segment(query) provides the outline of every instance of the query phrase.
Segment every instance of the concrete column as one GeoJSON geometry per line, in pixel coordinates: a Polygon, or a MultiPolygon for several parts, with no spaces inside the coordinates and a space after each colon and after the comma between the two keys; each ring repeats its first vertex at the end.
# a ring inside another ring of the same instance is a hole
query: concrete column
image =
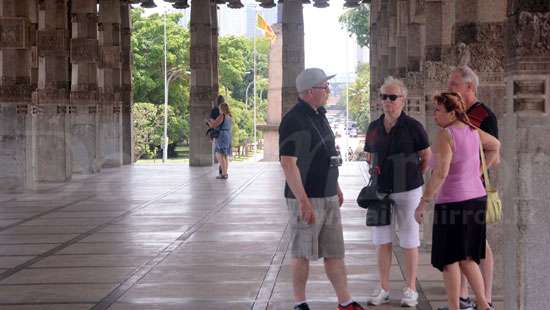
{"type": "Polygon", "coordinates": [[[217,98],[219,91],[219,83],[218,60],[219,56],[218,47],[218,38],[219,34],[217,10],[217,6],[215,2],[212,2],[211,6],[212,36],[212,82],[213,88],[212,99],[212,106],[214,106],[214,103],[217,98]]]}
{"type": "Polygon", "coordinates": [[[283,18],[282,31],[283,35],[282,66],[283,76],[282,89],[282,112],[285,113],[296,103],[298,96],[295,83],[296,78],[300,72],[304,70],[304,34],[303,15],[302,0],[286,0],[283,7],[283,18]]]}
{"type": "Polygon", "coordinates": [[[389,1],[378,0],[377,1],[373,1],[371,6],[375,22],[376,35],[373,39],[373,44],[375,45],[376,57],[372,60],[377,62],[376,71],[376,76],[372,75],[374,79],[371,85],[371,120],[377,119],[382,113],[382,109],[381,102],[379,98],[379,89],[383,83],[384,79],[391,74],[389,69],[390,55],[389,38],[390,28],[389,1]]]}
{"type": "Polygon", "coordinates": [[[190,113],[191,124],[190,141],[190,166],[211,166],[213,162],[212,142],[205,135],[206,127],[204,121],[208,116],[211,109],[211,103],[213,99],[212,58],[212,38],[211,1],[191,1],[191,45],[190,54],[191,76],[190,113]]]}
{"type": "Polygon", "coordinates": [[[406,9],[410,16],[410,20],[408,21],[406,38],[407,44],[406,53],[406,76],[405,80],[408,90],[408,99],[406,111],[409,115],[415,118],[425,125],[426,123],[426,114],[424,100],[424,83],[421,69],[423,61],[424,36],[425,26],[424,3],[420,3],[415,1],[411,1],[406,9]]]}
{"type": "Polygon", "coordinates": [[[550,132],[550,123],[548,114],[550,108],[550,34],[545,26],[550,24],[550,3],[546,1],[524,1],[514,0],[508,2],[508,16],[504,33],[505,41],[505,79],[506,85],[505,106],[500,128],[504,159],[499,172],[503,171],[499,186],[504,205],[504,240],[503,245],[504,269],[504,305],[506,310],[546,309],[550,303],[550,283],[548,279],[549,267],[547,263],[550,256],[549,246],[550,242],[550,214],[548,210],[549,192],[550,149],[547,137],[550,132]]]}
{"type": "Polygon", "coordinates": [[[433,118],[433,96],[438,93],[447,89],[447,83],[453,64],[453,59],[449,57],[451,49],[451,36],[452,26],[454,22],[454,1],[444,0],[433,0],[425,3],[425,11],[426,21],[424,38],[425,38],[423,71],[424,89],[424,104],[427,117],[425,125],[429,135],[430,141],[435,141],[435,137],[438,127],[433,118]]]}
{"type": "Polygon", "coordinates": [[[99,155],[101,166],[106,167],[118,167],[122,165],[122,121],[121,112],[122,112],[120,95],[121,85],[121,48],[120,44],[121,40],[120,29],[121,22],[120,7],[120,0],[99,0],[99,22],[98,27],[99,31],[98,35],[99,39],[100,60],[98,68],[99,102],[100,106],[98,110],[100,122],[100,129],[101,143],[99,155]]]}
{"type": "MultiPolygon", "coordinates": [[[[450,50],[451,38],[451,25],[445,24],[454,22],[454,18],[448,16],[454,1],[446,0],[437,0],[433,1],[425,2],[424,7],[418,7],[418,9],[423,9],[425,16],[425,33],[420,35],[424,40],[424,58],[422,70],[423,92],[422,100],[420,104],[424,106],[425,114],[425,127],[432,145],[434,143],[438,127],[433,118],[433,96],[438,93],[447,89],[447,82],[451,67],[450,61],[446,55],[446,51],[450,50]]],[[[422,241],[424,246],[430,247],[432,242],[432,233],[433,217],[431,212],[421,227],[422,231],[422,241]]],[[[433,212],[433,205],[429,210],[433,212]]]]}
{"type": "Polygon", "coordinates": [[[70,133],[70,119],[66,116],[69,112],[68,106],[69,98],[69,54],[68,9],[66,0],[45,0],[39,2],[39,17],[37,41],[38,69],[38,82],[37,89],[33,94],[33,104],[31,111],[32,124],[30,130],[32,152],[30,153],[33,168],[34,180],[40,182],[63,182],[70,179],[72,164],[70,157],[69,139],[70,133]]]}
{"type": "MultiPolygon", "coordinates": [[[[504,72],[504,60],[505,48],[504,31],[506,15],[506,0],[456,0],[453,53],[456,58],[455,64],[460,65],[464,64],[468,65],[478,74],[480,81],[477,94],[480,100],[490,106],[500,120],[504,110],[505,85],[503,76],[504,72]]],[[[489,243],[495,255],[495,289],[502,287],[503,265],[503,229],[501,225],[488,225],[488,237],[489,243]]],[[[500,177],[500,173],[494,173],[506,168],[501,168],[492,171],[493,181],[500,189],[500,184],[507,181],[500,177]]],[[[504,125],[501,120],[499,127],[503,129],[504,125]]]]}
{"type": "Polygon", "coordinates": [[[70,101],[69,109],[71,121],[71,131],[70,146],[72,161],[72,169],[74,173],[82,173],[87,174],[99,172],[100,168],[97,156],[97,144],[101,141],[98,135],[98,125],[97,102],[98,96],[97,73],[98,51],[97,28],[97,4],[95,0],[74,0],[71,9],[72,37],[70,42],[72,71],[70,101]]]}
{"type": "Polygon", "coordinates": [[[370,5],[371,14],[370,19],[370,27],[371,33],[369,53],[370,71],[369,107],[371,121],[375,119],[376,111],[376,102],[378,95],[376,87],[379,83],[379,77],[380,63],[379,56],[380,58],[379,48],[381,39],[380,36],[380,24],[379,20],[380,10],[380,0],[373,0],[370,5]]]}
{"type": "Polygon", "coordinates": [[[131,73],[132,63],[131,34],[130,5],[127,1],[120,1],[121,27],[121,83],[122,119],[122,142],[123,164],[128,165],[134,163],[134,142],[133,125],[132,108],[133,104],[132,85],[132,71],[131,73]]]}
{"type": "Polygon", "coordinates": [[[282,25],[279,23],[271,26],[277,37],[276,41],[271,43],[271,47],[269,57],[269,85],[268,96],[267,117],[266,124],[258,126],[263,132],[264,142],[264,161],[279,161],[279,156],[278,129],[282,116],[282,46],[283,42],[282,35],[282,25]]]}
{"type": "Polygon", "coordinates": [[[28,145],[30,141],[26,133],[27,127],[30,126],[29,106],[33,89],[31,78],[31,49],[32,43],[27,31],[31,24],[31,14],[35,15],[36,11],[29,8],[36,5],[27,1],[13,1],[3,1],[0,7],[0,120],[0,192],[21,190],[29,186],[32,178],[31,164],[27,157],[33,151],[28,145]]]}
{"type": "Polygon", "coordinates": [[[389,54],[388,63],[388,74],[392,76],[397,77],[397,19],[397,0],[387,0],[388,32],[388,56],[389,54]]]}

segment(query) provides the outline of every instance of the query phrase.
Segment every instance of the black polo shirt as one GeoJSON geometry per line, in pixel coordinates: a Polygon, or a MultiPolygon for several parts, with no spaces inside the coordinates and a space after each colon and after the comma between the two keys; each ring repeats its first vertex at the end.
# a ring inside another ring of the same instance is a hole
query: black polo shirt
{"type": "Polygon", "coordinates": [[[482,130],[498,139],[498,125],[496,115],[484,104],[478,101],[466,111],[468,117],[473,124],[482,130]]]}
{"type": "MultiPolygon", "coordinates": [[[[338,167],[329,167],[329,157],[336,155],[335,138],[333,133],[325,116],[326,110],[322,107],[315,110],[303,100],[299,100],[284,116],[279,127],[279,152],[280,156],[288,156],[297,157],[297,165],[299,169],[305,191],[308,197],[313,198],[328,197],[336,195],[337,191],[338,167]]],[[[285,197],[290,198],[295,198],[287,183],[285,185],[285,197]]]]}
{"type": "Polygon", "coordinates": [[[374,154],[374,164],[379,166],[381,172],[378,178],[378,190],[385,193],[394,193],[408,191],[416,188],[424,184],[422,173],[420,169],[420,158],[417,152],[429,148],[429,142],[427,134],[424,128],[420,122],[402,112],[393,128],[387,133],[384,127],[384,115],[369,124],[366,137],[364,151],[374,154]]]}

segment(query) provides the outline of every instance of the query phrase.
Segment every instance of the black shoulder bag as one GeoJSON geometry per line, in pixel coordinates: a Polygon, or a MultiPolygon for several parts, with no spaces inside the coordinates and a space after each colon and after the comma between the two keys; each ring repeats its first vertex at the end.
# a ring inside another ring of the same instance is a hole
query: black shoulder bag
{"type": "Polygon", "coordinates": [[[394,202],[389,196],[389,194],[384,194],[377,191],[377,179],[378,177],[376,169],[370,169],[370,179],[368,185],[362,188],[357,198],[357,203],[359,207],[367,209],[366,222],[366,226],[384,226],[391,225],[392,209],[394,202]]]}
{"type": "Polygon", "coordinates": [[[366,221],[366,226],[385,226],[391,224],[392,212],[392,208],[395,203],[389,196],[390,195],[378,192],[378,176],[380,173],[380,166],[378,166],[378,157],[376,153],[373,153],[372,167],[369,171],[370,175],[370,179],[368,185],[361,190],[357,198],[358,206],[367,210],[366,221]]]}
{"type": "Polygon", "coordinates": [[[206,131],[206,135],[210,137],[209,138],[213,140],[214,139],[218,138],[220,133],[220,128],[223,124],[225,121],[225,115],[223,115],[223,120],[221,124],[217,127],[215,128],[210,128],[206,131]]]}

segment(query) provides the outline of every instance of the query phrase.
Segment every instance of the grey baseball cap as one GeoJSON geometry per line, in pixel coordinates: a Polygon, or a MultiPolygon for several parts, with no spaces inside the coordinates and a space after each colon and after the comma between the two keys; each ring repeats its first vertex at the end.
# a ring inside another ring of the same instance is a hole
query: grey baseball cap
{"type": "Polygon", "coordinates": [[[300,93],[328,80],[334,77],[334,75],[327,76],[323,70],[318,68],[308,68],[303,71],[297,76],[296,81],[296,87],[298,92],[300,93]]]}

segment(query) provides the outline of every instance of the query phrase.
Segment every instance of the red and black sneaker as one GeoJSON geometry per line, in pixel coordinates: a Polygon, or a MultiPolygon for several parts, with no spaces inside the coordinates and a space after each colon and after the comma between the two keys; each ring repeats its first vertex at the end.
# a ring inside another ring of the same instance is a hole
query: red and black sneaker
{"type": "Polygon", "coordinates": [[[368,309],[364,308],[358,303],[354,301],[350,304],[346,306],[338,305],[337,310],[366,310],[368,309]]]}

